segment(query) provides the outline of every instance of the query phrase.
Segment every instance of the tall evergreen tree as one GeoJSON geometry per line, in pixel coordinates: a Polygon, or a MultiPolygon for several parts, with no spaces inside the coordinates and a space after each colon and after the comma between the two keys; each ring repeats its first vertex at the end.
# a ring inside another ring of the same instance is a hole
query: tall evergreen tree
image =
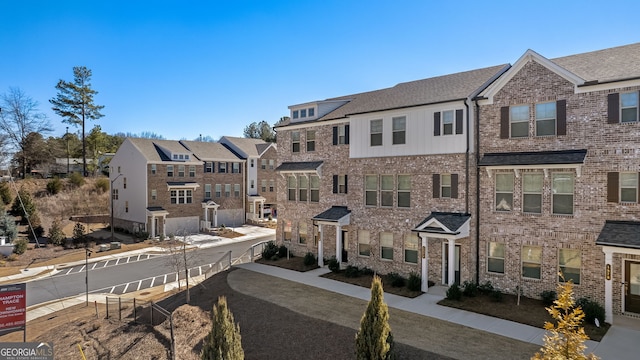
{"type": "Polygon", "coordinates": [[[213,319],[212,329],[205,339],[201,355],[201,359],[206,360],[244,360],[244,352],[242,348],[240,330],[239,326],[235,324],[233,314],[229,311],[225,296],[218,297],[217,303],[213,308],[212,321],[213,319]]]}
{"type": "Polygon", "coordinates": [[[104,116],[100,112],[105,106],[96,105],[93,98],[98,92],[92,89],[90,81],[93,72],[85,66],[73,67],[74,78],[73,82],[69,82],[60,80],[56,86],[58,93],[56,97],[49,100],[53,106],[52,109],[55,113],[62,117],[64,122],[74,126],[82,126],[82,139],[83,175],[87,177],[86,160],[85,119],[96,120],[104,116]]]}
{"type": "Polygon", "coordinates": [[[376,275],[372,281],[371,292],[371,297],[366,310],[361,320],[360,328],[356,335],[356,358],[359,360],[381,360],[392,359],[393,351],[393,340],[390,327],[388,323],[389,318],[388,307],[383,298],[383,289],[381,279],[376,275]]]}

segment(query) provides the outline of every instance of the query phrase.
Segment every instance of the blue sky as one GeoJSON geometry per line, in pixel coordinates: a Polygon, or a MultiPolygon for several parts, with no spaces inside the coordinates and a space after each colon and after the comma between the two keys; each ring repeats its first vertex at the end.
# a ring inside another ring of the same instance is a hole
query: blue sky
{"type": "Polygon", "coordinates": [[[640,2],[635,1],[409,1],[350,1],[346,0],[298,1],[64,1],[6,0],[0,4],[0,93],[17,86],[36,100],[55,128],[51,135],[61,136],[67,126],[51,110],[49,100],[56,95],[55,85],[60,78],[71,82],[73,66],[86,66],[93,71],[92,86],[99,92],[94,101],[104,107],[104,118],[87,123],[87,132],[97,123],[108,134],[153,132],[170,139],[196,139],[200,134],[217,139],[222,135],[242,136],[244,127],[252,122],[264,120],[272,124],[287,114],[289,105],[389,87],[398,83],[506,63],[513,63],[529,48],[550,58],[640,42],[640,2]]]}

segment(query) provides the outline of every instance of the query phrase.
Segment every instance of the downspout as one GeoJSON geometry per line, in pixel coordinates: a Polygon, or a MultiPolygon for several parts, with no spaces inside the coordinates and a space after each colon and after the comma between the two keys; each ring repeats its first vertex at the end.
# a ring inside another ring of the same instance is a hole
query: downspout
{"type": "Polygon", "coordinates": [[[471,136],[469,127],[470,123],[470,113],[469,115],[470,108],[467,102],[468,99],[464,99],[464,103],[466,110],[466,122],[467,134],[466,141],[465,164],[465,214],[469,214],[469,191],[470,183],[469,178],[470,170],[469,166],[470,158],[470,136],[471,136]]]}
{"type": "Polygon", "coordinates": [[[476,110],[475,123],[476,134],[475,141],[476,139],[475,148],[475,156],[476,164],[475,162],[476,174],[476,197],[475,201],[476,209],[475,208],[476,216],[476,263],[476,284],[480,283],[479,282],[479,276],[480,268],[479,264],[480,236],[480,170],[479,166],[480,154],[480,136],[479,132],[480,114],[480,110],[477,97],[474,100],[476,110]]]}

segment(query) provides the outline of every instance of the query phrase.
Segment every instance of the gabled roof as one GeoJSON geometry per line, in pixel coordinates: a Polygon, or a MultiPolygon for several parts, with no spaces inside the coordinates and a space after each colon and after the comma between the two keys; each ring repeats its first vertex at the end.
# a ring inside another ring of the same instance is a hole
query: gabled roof
{"type": "Polygon", "coordinates": [[[478,165],[481,166],[493,166],[516,165],[532,165],[565,164],[583,164],[586,156],[587,150],[580,150],[545,151],[535,152],[520,152],[498,153],[488,153],[484,154],[478,165]]]}
{"type": "Polygon", "coordinates": [[[633,44],[584,53],[551,59],[552,62],[566,69],[579,76],[588,82],[597,80],[599,83],[640,77],[640,43],[633,44]]]}
{"type": "Polygon", "coordinates": [[[214,142],[188,141],[182,139],[180,142],[183,146],[191,151],[199,159],[203,161],[217,161],[222,160],[235,161],[239,160],[239,157],[222,144],[214,142]]]}
{"type": "Polygon", "coordinates": [[[276,147],[276,143],[268,143],[261,139],[247,138],[226,136],[222,136],[219,142],[225,144],[231,145],[237,149],[242,157],[260,157],[270,146],[276,147]]]}
{"type": "Polygon", "coordinates": [[[275,169],[275,171],[284,172],[298,172],[313,171],[317,171],[319,167],[323,164],[323,161],[311,161],[309,162],[284,162],[275,169]]]}
{"type": "Polygon", "coordinates": [[[441,234],[451,234],[455,235],[459,234],[462,227],[467,224],[470,218],[470,214],[450,212],[432,212],[431,214],[415,227],[413,231],[422,232],[441,234]]]}
{"type": "MultiPolygon", "coordinates": [[[[127,140],[131,142],[149,162],[173,161],[164,153],[163,148],[173,153],[185,153],[193,155],[190,151],[183,146],[178,141],[137,138],[127,138],[127,140]]],[[[195,159],[189,159],[194,161],[195,159]]]]}
{"type": "Polygon", "coordinates": [[[319,221],[339,222],[352,212],[345,206],[332,206],[332,207],[317,215],[312,218],[312,220],[319,221]]]}
{"type": "Polygon", "coordinates": [[[636,221],[617,221],[607,220],[596,241],[596,245],[632,248],[640,248],[640,222],[636,221]]]}

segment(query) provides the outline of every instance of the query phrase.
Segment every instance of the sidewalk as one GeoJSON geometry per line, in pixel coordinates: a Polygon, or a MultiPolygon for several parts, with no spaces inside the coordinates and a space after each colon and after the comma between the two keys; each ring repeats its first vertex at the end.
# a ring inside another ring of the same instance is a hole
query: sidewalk
{"type": "MultiPolygon", "coordinates": [[[[544,329],[466,311],[438,305],[437,302],[443,298],[444,294],[439,295],[427,293],[412,299],[392,294],[385,293],[384,298],[389,307],[458,324],[510,338],[542,346],[545,333],[544,329]]],[[[240,268],[311,286],[344,295],[368,301],[370,297],[370,289],[336,281],[320,277],[319,276],[330,271],[326,267],[302,273],[273,266],[252,263],[236,265],[240,268]]],[[[592,352],[602,359],[633,360],[638,359],[638,350],[637,343],[640,339],[640,331],[621,325],[613,325],[600,343],[589,340],[585,343],[587,347],[585,353],[592,352]]]]}

